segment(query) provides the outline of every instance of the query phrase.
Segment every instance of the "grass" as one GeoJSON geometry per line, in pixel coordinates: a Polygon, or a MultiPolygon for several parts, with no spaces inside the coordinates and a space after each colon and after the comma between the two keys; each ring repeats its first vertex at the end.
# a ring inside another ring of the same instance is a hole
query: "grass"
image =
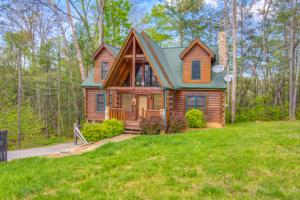
{"type": "Polygon", "coordinates": [[[228,126],[222,129],[210,129],[182,134],[151,136],[142,136],[126,141],[108,144],[94,151],[81,155],[54,159],[40,158],[33,158],[13,161],[7,164],[0,164],[0,199],[7,199],[130,199],[279,199],[300,199],[300,121],[295,122],[272,122],[244,123],[228,126]]]}
{"type": "MultiPolygon", "coordinates": [[[[22,139],[21,142],[21,149],[31,148],[36,147],[44,146],[56,144],[68,142],[72,142],[73,140],[73,138],[65,136],[57,136],[54,135],[50,136],[43,136],[27,137],[22,139]]],[[[17,140],[11,141],[13,140],[9,140],[8,144],[9,144],[8,150],[14,150],[18,149],[18,145],[17,140]]]]}

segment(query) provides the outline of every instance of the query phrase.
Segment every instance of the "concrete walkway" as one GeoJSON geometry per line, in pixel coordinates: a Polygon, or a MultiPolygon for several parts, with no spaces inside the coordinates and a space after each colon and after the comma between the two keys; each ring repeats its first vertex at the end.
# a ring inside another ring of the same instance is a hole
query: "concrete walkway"
{"type": "Polygon", "coordinates": [[[112,138],[108,138],[97,142],[87,144],[75,145],[72,143],[59,144],[51,146],[47,146],[43,147],[27,149],[20,150],[8,151],[8,161],[24,158],[40,156],[55,157],[62,157],[70,155],[77,155],[86,152],[94,150],[99,147],[110,142],[118,142],[132,138],[137,136],[138,135],[128,134],[122,134],[112,138]]]}
{"type": "Polygon", "coordinates": [[[32,157],[39,156],[43,156],[51,154],[55,154],[66,151],[75,147],[74,143],[73,142],[71,143],[57,144],[57,145],[41,147],[36,148],[24,149],[18,150],[8,151],[8,161],[18,159],[32,157]]]}

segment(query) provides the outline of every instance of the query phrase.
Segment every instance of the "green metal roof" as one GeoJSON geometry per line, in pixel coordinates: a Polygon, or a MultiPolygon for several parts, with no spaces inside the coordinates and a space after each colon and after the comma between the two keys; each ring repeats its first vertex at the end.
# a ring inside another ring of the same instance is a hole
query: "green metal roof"
{"type": "MultiPolygon", "coordinates": [[[[190,88],[221,89],[225,89],[226,87],[226,83],[223,79],[225,75],[225,72],[221,73],[214,73],[212,70],[211,78],[212,80],[210,84],[191,84],[183,83],[182,79],[183,69],[183,63],[179,56],[181,52],[186,48],[182,47],[179,47],[177,48],[163,48],[164,56],[168,63],[169,64],[165,66],[171,71],[172,76],[169,78],[172,78],[174,83],[176,83],[174,85],[177,89],[184,88],[190,88]]],[[[214,63],[215,65],[219,62],[215,61],[214,63]]]]}
{"type": "MultiPolygon", "coordinates": [[[[225,71],[221,73],[214,73],[212,70],[211,76],[211,80],[212,80],[210,84],[191,84],[183,83],[182,78],[183,70],[183,63],[180,57],[181,52],[187,47],[178,47],[162,48],[148,36],[146,38],[135,30],[135,35],[141,44],[142,48],[148,56],[153,67],[156,71],[163,84],[162,87],[171,88],[170,84],[162,71],[154,56],[149,48],[148,44],[151,45],[154,50],[157,57],[162,65],[164,70],[168,77],[171,83],[174,87],[174,89],[226,89],[226,82],[224,81],[225,71]],[[147,44],[145,40],[149,43],[147,44]]],[[[91,70],[89,74],[87,79],[82,83],[82,86],[87,87],[103,87],[103,83],[98,83],[94,82],[94,70],[91,70]]],[[[219,57],[218,54],[218,46],[207,46],[215,53],[215,58],[212,65],[218,64],[219,57]]],[[[109,49],[117,56],[120,50],[117,48],[108,44],[106,44],[109,49]]]]}
{"type": "Polygon", "coordinates": [[[104,44],[111,50],[115,57],[119,54],[120,49],[111,45],[107,43],[104,44]]]}
{"type": "Polygon", "coordinates": [[[135,32],[135,33],[138,39],[141,43],[142,48],[148,56],[150,60],[151,64],[152,62],[152,67],[155,69],[158,74],[158,75],[161,80],[163,85],[162,86],[166,88],[170,88],[170,86],[167,80],[159,66],[154,57],[142,35],[136,31],[135,32]]]}
{"type": "Polygon", "coordinates": [[[101,88],[103,87],[103,83],[102,82],[98,82],[100,83],[94,81],[94,67],[89,73],[87,78],[86,79],[81,85],[81,86],[86,87],[97,87],[101,88]]]}
{"type": "MultiPolygon", "coordinates": [[[[187,47],[180,47],[162,48],[155,42],[150,38],[148,36],[147,38],[154,49],[159,59],[168,75],[168,76],[175,88],[175,89],[186,88],[191,88],[196,89],[194,88],[213,89],[225,89],[226,87],[226,82],[223,80],[225,75],[225,72],[221,73],[214,73],[212,70],[212,80],[210,84],[191,84],[183,83],[182,79],[182,75],[183,63],[180,57],[181,52],[187,47]]],[[[215,56],[215,58],[213,64],[214,65],[218,64],[218,46],[210,46],[212,47],[207,47],[209,48],[214,52],[215,56]]]]}

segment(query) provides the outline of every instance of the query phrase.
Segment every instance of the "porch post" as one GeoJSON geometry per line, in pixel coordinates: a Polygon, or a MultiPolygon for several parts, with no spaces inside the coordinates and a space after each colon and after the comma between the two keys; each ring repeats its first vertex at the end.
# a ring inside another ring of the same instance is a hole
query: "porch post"
{"type": "Polygon", "coordinates": [[[133,50],[132,65],[132,77],[131,82],[132,80],[131,84],[131,88],[132,86],[134,89],[135,85],[135,70],[136,66],[135,68],[136,58],[136,41],[134,37],[133,38],[133,50]]]}
{"type": "Polygon", "coordinates": [[[104,97],[105,101],[105,120],[109,119],[109,112],[110,108],[109,103],[109,90],[105,91],[104,90],[105,99],[104,97]]]}
{"type": "Polygon", "coordinates": [[[163,118],[165,127],[166,129],[167,122],[166,117],[167,106],[166,102],[167,104],[166,98],[167,100],[167,90],[164,90],[164,105],[163,114],[163,118]]]}

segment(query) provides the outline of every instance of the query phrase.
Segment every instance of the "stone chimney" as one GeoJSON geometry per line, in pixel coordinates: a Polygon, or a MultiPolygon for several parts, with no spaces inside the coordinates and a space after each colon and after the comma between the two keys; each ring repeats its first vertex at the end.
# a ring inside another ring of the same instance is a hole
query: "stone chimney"
{"type": "Polygon", "coordinates": [[[218,41],[219,57],[219,64],[223,65],[225,68],[226,69],[228,61],[227,46],[226,33],[224,31],[220,31],[218,34],[218,41]]]}

